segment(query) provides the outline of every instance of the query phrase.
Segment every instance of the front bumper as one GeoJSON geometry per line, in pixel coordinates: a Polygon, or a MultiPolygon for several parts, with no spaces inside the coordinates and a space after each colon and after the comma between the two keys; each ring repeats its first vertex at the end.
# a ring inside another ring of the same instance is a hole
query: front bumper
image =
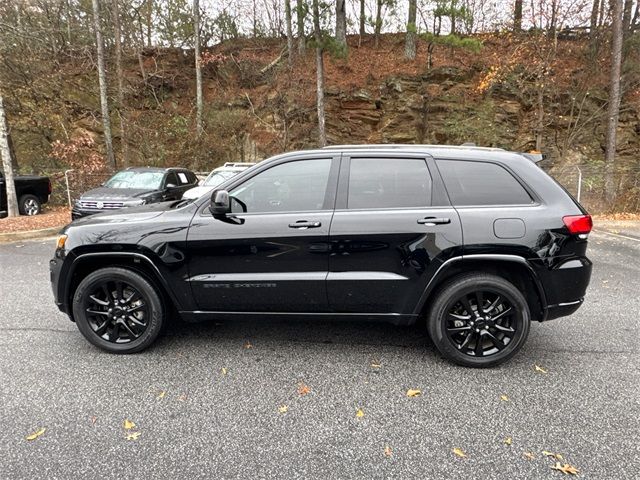
{"type": "Polygon", "coordinates": [[[50,280],[54,298],[54,301],[59,310],[64,313],[69,314],[67,302],[64,301],[63,296],[63,285],[60,285],[61,272],[64,265],[64,259],[60,257],[59,252],[56,252],[55,257],[49,261],[50,280]]]}

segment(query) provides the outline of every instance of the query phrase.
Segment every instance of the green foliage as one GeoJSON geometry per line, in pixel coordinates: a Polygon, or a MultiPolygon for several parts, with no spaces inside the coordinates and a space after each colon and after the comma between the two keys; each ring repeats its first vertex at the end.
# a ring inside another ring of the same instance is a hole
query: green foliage
{"type": "Polygon", "coordinates": [[[482,42],[474,38],[464,37],[451,34],[443,36],[437,36],[428,32],[421,35],[421,38],[427,42],[451,47],[452,48],[459,48],[471,51],[477,53],[481,51],[482,47],[482,42]]]}
{"type": "Polygon", "coordinates": [[[169,2],[162,2],[161,7],[157,13],[157,20],[156,27],[160,40],[172,47],[181,47],[191,45],[194,34],[193,25],[193,15],[191,2],[187,0],[173,0],[169,2]]]}
{"type": "Polygon", "coordinates": [[[449,115],[443,126],[443,132],[446,136],[446,142],[453,144],[461,144],[467,142],[473,142],[478,145],[487,146],[501,146],[501,135],[503,127],[495,122],[496,115],[494,102],[490,100],[486,100],[481,104],[474,108],[472,113],[468,111],[460,111],[449,115]]]}

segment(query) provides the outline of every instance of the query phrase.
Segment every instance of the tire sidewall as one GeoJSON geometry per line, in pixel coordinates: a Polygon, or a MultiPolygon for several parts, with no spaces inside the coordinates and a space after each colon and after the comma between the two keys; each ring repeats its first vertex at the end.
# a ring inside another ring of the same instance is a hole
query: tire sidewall
{"type": "Polygon", "coordinates": [[[437,349],[448,359],[458,364],[470,367],[483,368],[495,366],[505,362],[517,354],[526,341],[530,330],[530,314],[528,305],[525,298],[515,286],[503,278],[486,275],[472,275],[457,279],[448,284],[442,289],[432,307],[429,315],[428,324],[429,333],[437,349]],[[503,351],[487,357],[477,358],[462,353],[455,347],[445,332],[445,317],[453,301],[466,293],[470,293],[478,290],[485,290],[495,292],[505,296],[513,307],[517,309],[521,317],[516,336],[503,351]]]}
{"type": "Polygon", "coordinates": [[[164,323],[164,306],[156,289],[151,283],[138,273],[122,268],[111,267],[98,270],[90,274],[81,281],[74,294],[73,301],[73,312],[76,325],[85,338],[95,346],[112,353],[135,353],[143,350],[153,343],[160,333],[164,323]],[[85,297],[90,295],[96,285],[107,280],[120,280],[129,283],[136,288],[143,298],[150,306],[149,324],[143,334],[137,339],[131,342],[123,344],[118,344],[107,341],[95,334],[89,323],[83,308],[85,297]]]}

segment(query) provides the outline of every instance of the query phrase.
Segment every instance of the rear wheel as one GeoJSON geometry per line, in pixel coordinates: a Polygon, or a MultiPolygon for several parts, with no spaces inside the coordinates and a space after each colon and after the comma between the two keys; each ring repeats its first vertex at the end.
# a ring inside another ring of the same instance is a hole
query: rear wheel
{"type": "Polygon", "coordinates": [[[437,295],[431,307],[428,319],[428,331],[434,343],[443,356],[458,364],[471,367],[491,367],[507,361],[517,353],[526,341],[530,326],[530,315],[528,305],[525,298],[515,286],[501,277],[483,274],[470,274],[455,278],[444,286],[437,295]]]}
{"type": "Polygon", "coordinates": [[[39,199],[35,195],[27,194],[20,197],[19,204],[19,210],[20,214],[29,216],[38,215],[41,211],[41,204],[39,199]]]}
{"type": "Polygon", "coordinates": [[[158,291],[149,281],[139,274],[128,269],[112,267],[95,271],[82,280],[74,294],[73,303],[74,318],[80,331],[88,341],[102,349],[114,353],[135,353],[143,350],[153,343],[161,331],[165,318],[165,309],[158,291]]]}

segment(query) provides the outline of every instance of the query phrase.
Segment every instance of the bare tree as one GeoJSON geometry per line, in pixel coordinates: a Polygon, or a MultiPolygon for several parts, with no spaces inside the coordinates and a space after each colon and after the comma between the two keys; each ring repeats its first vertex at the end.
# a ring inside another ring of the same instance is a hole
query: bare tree
{"type": "Polygon", "coordinates": [[[323,52],[323,43],[322,34],[320,28],[320,18],[318,0],[313,0],[313,13],[314,35],[316,46],[316,61],[317,93],[317,108],[318,124],[319,146],[324,147],[327,142],[326,138],[325,125],[324,96],[324,75],[323,52]]]}
{"type": "Polygon", "coordinates": [[[4,179],[6,188],[7,206],[7,213],[8,217],[14,217],[18,215],[18,205],[15,187],[14,175],[8,138],[8,127],[5,112],[2,94],[0,92],[0,156],[2,157],[2,161],[4,173],[4,179]]]}
{"type": "Polygon", "coordinates": [[[117,86],[118,113],[120,122],[120,131],[122,155],[123,165],[128,166],[128,141],[127,120],[124,103],[124,81],[122,65],[122,39],[121,24],[119,6],[119,0],[113,0],[112,11],[112,16],[114,28],[114,34],[115,38],[114,42],[116,66],[117,86]]]}
{"type": "Polygon", "coordinates": [[[361,38],[366,34],[366,23],[365,4],[365,0],[360,0],[360,5],[359,26],[359,34],[361,38]]]}
{"type": "Polygon", "coordinates": [[[306,42],[304,24],[305,24],[306,8],[307,8],[304,0],[297,0],[297,4],[296,8],[297,12],[297,24],[298,46],[298,53],[301,57],[305,54],[306,48],[306,42]]]}
{"type": "Polygon", "coordinates": [[[623,28],[622,27],[622,4],[623,0],[611,0],[612,8],[612,40],[610,81],[609,92],[608,115],[605,149],[605,196],[608,206],[611,206],[615,198],[615,188],[614,171],[616,148],[616,132],[618,124],[620,102],[620,98],[622,47],[623,28]]]}
{"type": "Polygon", "coordinates": [[[292,28],[292,19],[291,4],[291,0],[285,0],[285,11],[286,21],[287,39],[287,43],[288,63],[291,67],[293,63],[294,49],[294,42],[292,28]]]}
{"type": "Polygon", "coordinates": [[[514,11],[514,25],[513,30],[516,32],[520,32],[522,29],[523,4],[523,0],[515,0],[514,11]]]}
{"type": "Polygon", "coordinates": [[[92,0],[93,16],[97,50],[97,61],[102,118],[107,159],[107,164],[112,170],[116,170],[116,163],[113,148],[111,126],[108,103],[107,88],[107,82],[105,64],[104,47],[101,28],[101,21],[99,0],[92,0]]]}
{"type": "Polygon", "coordinates": [[[416,53],[416,35],[417,31],[416,22],[417,0],[409,0],[409,5],[408,18],[406,30],[405,45],[405,58],[411,60],[415,59],[416,53]]]}
{"type": "Polygon", "coordinates": [[[384,0],[376,0],[376,17],[374,29],[374,45],[376,49],[379,44],[379,38],[381,33],[382,25],[382,9],[384,4],[384,0]]]}
{"type": "Polygon", "coordinates": [[[346,51],[347,46],[346,39],[346,4],[345,0],[336,0],[336,24],[335,35],[336,41],[340,47],[346,51]]]}
{"type": "Polygon", "coordinates": [[[202,79],[201,59],[200,48],[200,15],[199,0],[193,0],[194,35],[194,51],[196,75],[196,126],[197,136],[200,137],[203,132],[203,102],[202,79]]]}

